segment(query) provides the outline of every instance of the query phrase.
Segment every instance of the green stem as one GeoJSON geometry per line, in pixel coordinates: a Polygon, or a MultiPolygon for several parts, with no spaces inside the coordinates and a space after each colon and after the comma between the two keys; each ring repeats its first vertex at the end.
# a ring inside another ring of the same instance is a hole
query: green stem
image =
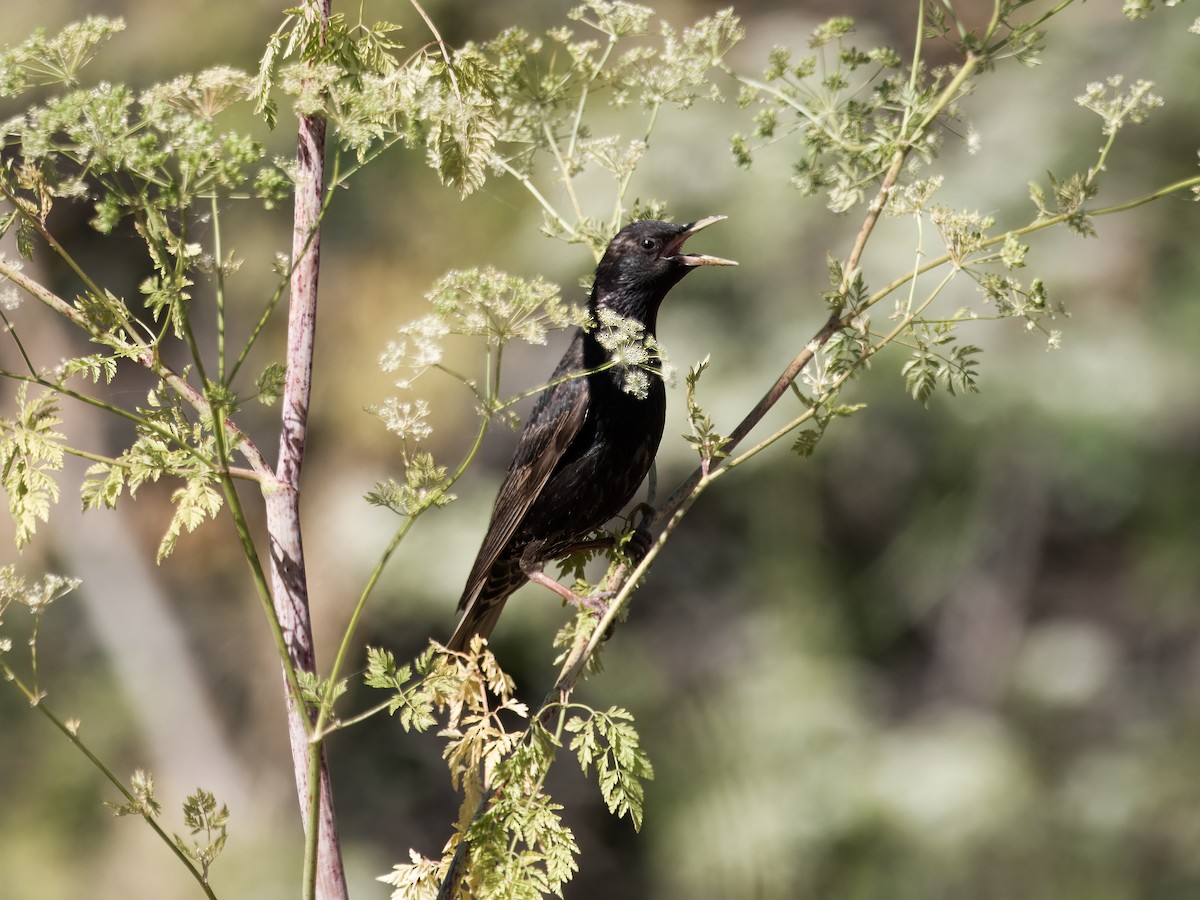
{"type": "MultiPolygon", "coordinates": [[[[105,345],[112,347],[159,377],[200,414],[212,417],[211,406],[203,394],[159,360],[153,347],[131,344],[103,331],[64,300],[0,258],[0,274],[29,294],[105,345]]],[[[236,436],[239,449],[259,476],[270,477],[271,471],[253,443],[232,421],[225,419],[224,424],[236,436]]],[[[57,386],[39,379],[32,379],[53,389],[68,393],[57,386]]],[[[134,418],[130,414],[105,406],[129,418],[134,418]]],[[[189,448],[189,452],[196,456],[196,451],[189,448]]]]}
{"type": "MultiPolygon", "coordinates": [[[[918,76],[922,62],[923,43],[925,28],[925,5],[922,1],[918,6],[918,16],[914,48],[910,66],[909,85],[909,96],[917,96],[918,76]]],[[[905,104],[901,132],[905,134],[911,118],[912,105],[905,104]]]]}
{"type": "Polygon", "coordinates": [[[580,97],[575,109],[567,151],[567,158],[574,158],[576,150],[578,137],[581,132],[583,114],[591,88],[595,80],[604,69],[617,43],[618,39],[614,34],[608,33],[609,40],[590,78],[586,80],[581,89],[580,97]]]}
{"type": "MultiPolygon", "coordinates": [[[[1129,201],[1085,212],[1088,217],[1098,218],[1130,210],[1187,190],[1200,188],[1200,176],[1194,176],[1175,182],[1129,201]]],[[[954,261],[954,257],[947,253],[931,260],[887,284],[871,295],[864,304],[863,309],[872,307],[894,291],[924,274],[954,261]]],[[[1034,221],[1026,225],[983,240],[979,245],[980,250],[1002,245],[1008,236],[1020,237],[1056,226],[1079,214],[1079,209],[1034,221]]]]}
{"type": "Polygon", "coordinates": [[[434,23],[421,6],[416,0],[410,0],[411,4],[417,12],[433,35],[443,57],[455,96],[461,104],[462,99],[452,61],[447,47],[434,23]]]}
{"type": "Polygon", "coordinates": [[[316,884],[320,844],[319,836],[321,785],[321,762],[323,750],[323,740],[317,736],[308,746],[308,794],[306,798],[304,818],[306,829],[306,839],[304,843],[304,879],[302,894],[303,900],[315,900],[317,896],[316,884]]]}
{"type": "Polygon", "coordinates": [[[567,655],[554,686],[543,702],[535,718],[539,720],[554,706],[565,701],[584,670],[588,660],[603,641],[610,627],[678,525],[707,485],[713,475],[709,474],[701,477],[688,495],[684,496],[669,518],[644,556],[627,574],[617,594],[610,600],[608,611],[597,623],[586,643],[577,643],[567,655]]]}
{"type": "MultiPolygon", "coordinates": [[[[58,394],[105,411],[131,422],[140,428],[155,434],[186,452],[194,459],[215,469],[211,458],[205,456],[188,443],[180,441],[177,436],[153,422],[125,409],[110,404],[102,400],[64,387],[60,384],[42,378],[0,369],[0,377],[41,386],[58,394]]],[[[260,474],[254,470],[232,467],[228,470],[233,477],[257,482],[261,480],[260,474]]],[[[64,448],[75,455],[86,459],[118,465],[127,465],[119,460],[90,454],[84,451],[64,448]]]]}
{"type": "MultiPolygon", "coordinates": [[[[1023,32],[1035,29],[1048,20],[1060,13],[1075,2],[1075,0],[1060,0],[1060,2],[1030,22],[1020,27],[1023,32]]],[[[990,37],[995,33],[1000,23],[999,16],[999,0],[996,0],[993,17],[985,36],[990,37]]],[[[1010,36],[1006,36],[988,47],[985,52],[987,56],[994,57],[1008,40],[1010,36]]]]}
{"type": "MultiPolygon", "coordinates": [[[[848,380],[856,374],[867,360],[892,343],[911,327],[913,320],[923,312],[941,293],[959,271],[955,270],[946,274],[912,314],[904,317],[894,328],[875,343],[859,362],[837,377],[821,399],[821,405],[832,401],[848,380]]],[[[720,468],[712,472],[707,482],[709,484],[724,472],[733,470],[783,438],[816,415],[819,405],[815,405],[752,447],[737,456],[724,460],[720,468]]],[[[853,316],[859,315],[860,311],[853,311],[844,318],[847,323],[853,316]]]]}
{"type": "MultiPolygon", "coordinates": [[[[432,507],[435,498],[425,509],[407,517],[391,539],[366,582],[345,629],[331,669],[313,731],[316,738],[322,737],[332,713],[333,700],[337,684],[349,653],[352,640],[366,605],[388,563],[422,512],[432,507]]],[[[459,480],[476,457],[490,426],[490,416],[485,416],[480,424],[474,442],[455,471],[438,494],[445,494],[459,480]]]]}
{"type": "MultiPolygon", "coordinates": [[[[23,203],[1,183],[0,191],[14,206],[25,220],[29,222],[56,255],[60,257],[84,284],[87,289],[98,301],[106,295],[75,259],[57,240],[40,219],[28,210],[23,203]]],[[[137,333],[134,324],[124,314],[123,308],[119,309],[109,305],[108,309],[119,321],[119,326],[130,335],[137,333]]],[[[5,266],[0,272],[19,286],[28,291],[19,279],[14,278],[6,271],[9,267],[5,266]]],[[[93,326],[86,324],[83,326],[95,337],[100,337],[101,332],[93,326]]],[[[115,338],[110,336],[112,342],[132,346],[115,338]]],[[[78,324],[85,319],[77,314],[74,320],[78,324]]],[[[69,304],[65,304],[69,310],[75,311],[69,304]]]]}
{"type": "MultiPolygon", "coordinates": [[[[187,345],[209,407],[214,413],[214,431],[217,427],[217,421],[215,417],[216,408],[213,404],[213,400],[208,389],[208,382],[202,354],[200,350],[192,328],[190,316],[181,312],[179,316],[179,326],[187,345]]],[[[186,266],[182,253],[175,256],[175,277],[182,283],[186,266]]],[[[179,238],[180,245],[184,244],[186,239],[185,227],[181,227],[179,238]]],[[[167,316],[171,315],[170,311],[167,316]]]]}
{"type": "MultiPolygon", "coordinates": [[[[138,799],[124,784],[90,749],[78,736],[78,729],[70,727],[47,707],[40,696],[26,685],[9,666],[0,662],[0,672],[5,680],[17,687],[33,707],[37,709],[50,723],[55,726],[121,794],[131,806],[141,809],[142,805],[138,799]]],[[[216,896],[201,870],[184,854],[148,811],[142,811],[142,818],[162,842],[167,846],[193,877],[209,900],[217,900],[216,896]]]]}
{"type": "Polygon", "coordinates": [[[291,273],[291,267],[288,272],[281,277],[272,296],[267,302],[263,311],[242,348],[230,371],[227,383],[232,383],[276,308],[286,289],[291,273]]]}
{"type": "Polygon", "coordinates": [[[128,470],[132,469],[131,464],[123,460],[94,453],[78,448],[63,446],[62,450],[70,456],[95,463],[99,463],[128,470]]]}
{"type": "MultiPolygon", "coordinates": [[[[610,229],[614,233],[620,229],[625,199],[636,167],[630,167],[620,179],[610,229]]],[[[655,126],[661,107],[661,102],[655,102],[651,108],[647,125],[643,137],[643,143],[648,147],[651,135],[655,126]]]]}
{"type": "Polygon", "coordinates": [[[85,285],[89,291],[97,297],[103,297],[104,293],[85,271],[48,230],[40,218],[32,213],[6,186],[0,183],[0,191],[13,205],[25,220],[30,223],[55,254],[59,256],[85,285]]]}
{"type": "Polygon", "coordinates": [[[0,307],[0,322],[2,322],[5,330],[12,338],[31,376],[36,377],[36,370],[27,352],[14,327],[1,307],[0,307]]]}
{"type": "Polygon", "coordinates": [[[868,144],[847,140],[834,129],[825,129],[825,122],[828,116],[825,112],[815,112],[810,108],[785,92],[767,83],[751,78],[724,67],[724,71],[739,83],[747,87],[767,94],[780,103],[790,108],[808,121],[811,126],[821,129],[824,135],[835,147],[850,153],[862,153],[870,151],[872,147],[868,144]]]}
{"type": "Polygon", "coordinates": [[[568,222],[537,188],[529,177],[518,170],[507,161],[497,156],[491,160],[519,182],[558,226],[572,239],[576,239],[578,235],[577,228],[568,222]]]}
{"type": "Polygon", "coordinates": [[[502,402],[494,402],[494,411],[502,411],[517,404],[526,398],[537,395],[567,381],[585,377],[612,369],[618,365],[617,361],[611,359],[605,363],[589,369],[569,373],[558,378],[519,393],[502,402]]]}
{"type": "Polygon", "coordinates": [[[333,731],[347,728],[371,718],[383,711],[389,708],[393,700],[389,699],[354,715],[343,719],[338,719],[335,723],[328,726],[321,736],[324,737],[333,731]]]}
{"type": "Polygon", "coordinates": [[[38,667],[38,636],[42,615],[39,613],[34,615],[34,622],[28,644],[30,648],[30,662],[33,684],[32,689],[33,695],[39,701],[45,696],[40,687],[40,683],[38,667]]]}
{"type": "MultiPolygon", "coordinates": [[[[223,429],[214,422],[214,442],[217,450],[219,479],[241,548],[250,570],[252,579],[282,664],[288,688],[299,708],[303,708],[303,699],[294,662],[288,652],[288,643],[272,599],[269,579],[257,550],[249,523],[233,480],[234,474],[229,465],[229,452],[223,429]]],[[[264,491],[272,488],[267,482],[263,482],[264,491]]]]}
{"type": "Polygon", "coordinates": [[[543,118],[542,125],[543,134],[559,169],[561,179],[576,218],[577,222],[582,222],[585,218],[580,200],[574,188],[573,177],[569,166],[558,145],[557,137],[553,132],[547,121],[543,118]]]}

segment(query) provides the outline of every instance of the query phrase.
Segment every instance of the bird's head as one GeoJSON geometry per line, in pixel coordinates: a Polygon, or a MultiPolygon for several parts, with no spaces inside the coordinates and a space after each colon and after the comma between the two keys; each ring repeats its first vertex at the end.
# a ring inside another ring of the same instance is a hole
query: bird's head
{"type": "Polygon", "coordinates": [[[612,309],[624,316],[638,319],[653,331],[657,309],[671,288],[696,266],[737,266],[734,261],[714,256],[683,252],[683,245],[692,235],[726,216],[711,216],[683,225],[651,220],[637,221],[623,228],[611,241],[597,269],[593,292],[593,302],[612,309]]]}

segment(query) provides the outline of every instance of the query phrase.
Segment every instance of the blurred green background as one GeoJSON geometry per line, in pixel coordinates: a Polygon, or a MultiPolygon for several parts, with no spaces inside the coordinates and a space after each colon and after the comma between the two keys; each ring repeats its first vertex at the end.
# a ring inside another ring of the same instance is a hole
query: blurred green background
{"type": "MultiPolygon", "coordinates": [[[[962,337],[986,348],[979,396],[936,395],[926,410],[905,394],[899,352],[886,353],[844,397],[869,409],[833,428],[810,461],[776,448],[708,492],[660,558],[582,699],[632,709],[656,768],[641,834],[606,814],[595,787],[565,758],[550,785],[584,851],[568,897],[1170,899],[1200,897],[1200,471],[1198,207],[1177,197],[1099,222],[1095,240],[1058,232],[1035,239],[1028,267],[1071,312],[1058,352],[1014,323],[981,323],[962,337]]],[[[54,711],[83,720],[82,734],[118,774],[149,768],[175,831],[181,798],[200,784],[232,809],[229,846],[213,871],[219,897],[295,897],[301,844],[274,650],[226,520],[184,537],[172,560],[152,566],[172,486],[150,486],[117,513],[77,515],[73,469],[50,527],[19,557],[3,524],[0,562],[84,577],[82,591],[52,608],[43,626],[41,664],[54,711]]],[[[495,180],[463,203],[412,153],[395,150],[338,198],[324,233],[316,386],[304,491],[311,592],[324,661],[395,521],[360,499],[376,480],[396,473],[396,446],[364,407],[392,390],[374,362],[395,327],[423,313],[421,295],[446,268],[490,265],[559,281],[573,300],[592,263],[584,251],[539,236],[540,212],[515,186],[495,180]]],[[[664,115],[632,194],[663,198],[679,221],[727,213],[696,248],[741,260],[741,269],[689,278],[665,306],[659,333],[680,368],[712,354],[700,396],[727,432],[824,320],[825,255],[845,256],[858,224],[790,191],[787,148],[768,150],[748,173],[732,166],[728,135],[749,130],[748,113],[731,103],[664,115]]],[[[1088,166],[1101,140],[1098,119],[1072,102],[1086,84],[1118,72],[1154,80],[1168,105],[1117,142],[1099,202],[1116,203],[1194,173],[1200,102],[1188,13],[1170,9],[1134,25],[1110,2],[1084,5],[1055,20],[1044,65],[985,77],[964,113],[983,140],[977,155],[946,145],[944,198],[1019,226],[1033,215],[1025,183],[1088,166]]],[[[11,689],[0,694],[0,895],[15,900],[198,897],[195,886],[143,825],[113,818],[101,802],[117,798],[82,757],[11,689]]],[[[456,810],[434,734],[412,737],[383,717],[335,736],[329,747],[353,896],[384,897],[389,889],[373,880],[414,849],[438,855],[456,810]]],[[[5,9],[0,44],[98,11],[128,19],[90,74],[139,86],[222,63],[252,71],[281,12],[269,4],[44,1],[5,9]]],[[[452,507],[424,518],[391,568],[359,638],[408,656],[451,631],[457,597],[515,436],[496,431],[452,507]]],[[[755,73],[774,43],[803,48],[812,26],[831,13],[859,16],[863,46],[883,41],[908,54],[916,3],[738,3],[749,37],[732,56],[735,67],[755,73]]],[[[564,613],[536,587],[514,599],[493,644],[530,699],[540,698],[554,676],[549,640],[564,613]]],[[[230,218],[228,241],[247,262],[233,285],[243,335],[271,284],[270,256],[290,245],[288,216],[245,209],[230,218]]],[[[532,31],[560,23],[571,3],[428,1],[425,6],[453,45],[518,23],[532,31]]],[[[97,242],[82,211],[59,215],[59,235],[115,293],[131,295],[143,276],[140,246],[132,236],[97,242]]],[[[440,410],[431,447],[446,462],[464,452],[474,431],[468,398],[429,377],[420,389],[440,410]]],[[[868,249],[866,280],[877,285],[912,267],[912,226],[889,221],[868,249]]],[[[44,360],[68,355],[79,341],[27,301],[15,318],[44,360]]],[[[681,388],[674,391],[658,476],[669,487],[690,471],[681,388]]],[[[96,449],[123,437],[116,425],[65,407],[68,433],[96,449]]],[[[514,390],[545,378],[559,345],[514,357],[507,373],[514,390]]],[[[376,4],[366,16],[400,21],[406,45],[423,44],[426,33],[406,3],[376,4]]],[[[678,0],[656,8],[680,27],[722,4],[678,0]]],[[[249,428],[271,451],[275,411],[261,410],[249,428]]],[[[285,117],[270,141],[284,155],[294,140],[285,117]]],[[[256,364],[282,357],[275,333],[256,364]]],[[[353,690],[347,706],[374,699],[353,690]]]]}

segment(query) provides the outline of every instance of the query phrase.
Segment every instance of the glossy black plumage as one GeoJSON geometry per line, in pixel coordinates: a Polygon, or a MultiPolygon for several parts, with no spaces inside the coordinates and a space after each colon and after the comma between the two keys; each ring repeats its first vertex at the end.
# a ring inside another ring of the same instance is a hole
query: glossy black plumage
{"type": "MultiPolygon", "coordinates": [[[[649,470],[661,440],[665,416],[665,391],[661,378],[651,377],[646,397],[637,397],[621,388],[626,373],[619,367],[555,383],[569,374],[597,368],[607,362],[608,354],[591,334],[580,329],[549,380],[553,386],[541,393],[522,431],[510,466],[498,493],[489,526],[459,603],[463,615],[447,647],[464,651],[474,634],[490,635],[508,597],[531,577],[568,599],[579,599],[542,573],[543,564],[568,554],[630,501],[649,470]]],[[[670,289],[697,265],[735,265],[718,257],[681,253],[685,239],[723,217],[711,217],[686,225],[644,220],[627,226],[612,239],[598,267],[588,306],[594,320],[602,308],[641,322],[649,335],[655,334],[657,310],[670,289]]]]}

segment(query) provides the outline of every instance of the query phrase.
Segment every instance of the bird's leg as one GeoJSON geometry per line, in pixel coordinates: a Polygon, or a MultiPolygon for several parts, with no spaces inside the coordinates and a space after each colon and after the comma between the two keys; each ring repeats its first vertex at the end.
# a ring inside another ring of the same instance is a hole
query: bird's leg
{"type": "Polygon", "coordinates": [[[602,616],[607,612],[608,608],[607,602],[599,596],[581,596],[544,573],[541,562],[527,567],[523,561],[522,570],[529,580],[549,589],[576,607],[590,610],[602,616]]]}
{"type": "MultiPolygon", "coordinates": [[[[548,559],[543,557],[546,547],[533,543],[525,548],[518,561],[521,571],[529,580],[550,590],[578,608],[591,610],[603,615],[608,609],[603,597],[581,596],[545,573],[544,566],[548,559]]],[[[579,542],[554,553],[554,558],[558,558],[582,551],[612,546],[612,538],[597,538],[592,540],[579,542]]]]}
{"type": "MultiPolygon", "coordinates": [[[[519,561],[521,570],[530,581],[548,589],[578,608],[590,610],[602,616],[608,611],[608,602],[617,592],[610,590],[601,590],[589,595],[578,594],[544,572],[544,562],[531,553],[526,553],[519,561]]],[[[625,553],[635,564],[645,556],[653,542],[653,535],[647,526],[654,518],[655,508],[642,502],[636,506],[631,514],[631,519],[640,516],[640,520],[634,529],[625,548],[625,553]]],[[[616,541],[611,535],[573,544],[554,554],[557,559],[584,551],[612,549],[616,541]]]]}

